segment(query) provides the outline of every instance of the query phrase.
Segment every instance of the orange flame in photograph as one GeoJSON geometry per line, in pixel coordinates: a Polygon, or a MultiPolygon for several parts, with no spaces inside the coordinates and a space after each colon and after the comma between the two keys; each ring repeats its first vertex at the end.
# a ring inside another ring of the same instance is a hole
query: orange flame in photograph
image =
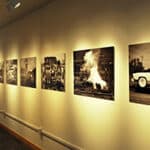
{"type": "Polygon", "coordinates": [[[99,53],[101,52],[97,51],[96,52],[94,51],[89,51],[85,54],[84,59],[85,63],[83,65],[83,70],[86,70],[90,72],[90,74],[87,81],[93,83],[93,88],[96,89],[96,84],[100,84],[102,90],[106,88],[107,86],[107,85],[106,81],[103,80],[100,75],[98,71],[98,67],[99,53]]]}

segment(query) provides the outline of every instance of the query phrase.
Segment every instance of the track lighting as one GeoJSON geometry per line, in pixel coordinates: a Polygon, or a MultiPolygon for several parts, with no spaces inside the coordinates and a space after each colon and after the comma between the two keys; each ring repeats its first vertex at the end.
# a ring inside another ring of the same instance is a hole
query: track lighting
{"type": "Polygon", "coordinates": [[[7,6],[8,10],[16,9],[16,8],[20,7],[21,3],[21,1],[19,0],[8,0],[7,2],[7,6]]]}

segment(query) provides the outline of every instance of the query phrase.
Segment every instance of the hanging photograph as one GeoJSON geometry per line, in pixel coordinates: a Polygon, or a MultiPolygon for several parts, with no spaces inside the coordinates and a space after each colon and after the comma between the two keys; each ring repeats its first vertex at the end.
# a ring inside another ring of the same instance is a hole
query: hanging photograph
{"type": "Polygon", "coordinates": [[[21,86],[36,88],[36,57],[30,57],[28,58],[22,58],[20,61],[20,75],[21,79],[20,77],[21,86]]]}
{"type": "Polygon", "coordinates": [[[60,54],[60,55],[44,57],[43,61],[41,65],[41,87],[42,89],[46,89],[60,91],[65,91],[65,54],[60,54]]]}
{"type": "Polygon", "coordinates": [[[130,96],[130,101],[133,102],[144,104],[146,104],[150,105],[150,43],[145,43],[141,44],[129,45],[129,78],[130,96]]]}
{"type": "Polygon", "coordinates": [[[83,50],[74,52],[74,94],[88,96],[93,97],[106,99],[113,100],[114,98],[114,47],[108,47],[106,48],[100,48],[83,50]]]}
{"type": "Polygon", "coordinates": [[[4,61],[0,61],[0,83],[4,83],[4,61]]]}
{"type": "Polygon", "coordinates": [[[10,60],[6,60],[6,83],[10,84],[17,85],[17,59],[14,59],[10,60]]]}

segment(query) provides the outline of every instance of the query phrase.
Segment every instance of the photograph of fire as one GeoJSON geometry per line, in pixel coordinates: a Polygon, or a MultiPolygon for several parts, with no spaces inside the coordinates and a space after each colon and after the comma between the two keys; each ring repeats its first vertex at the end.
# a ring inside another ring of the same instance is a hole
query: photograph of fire
{"type": "Polygon", "coordinates": [[[114,47],[108,47],[104,48],[99,48],[91,49],[76,51],[74,53],[74,94],[80,95],[93,97],[106,99],[110,100],[114,100],[114,47]]]}
{"type": "Polygon", "coordinates": [[[6,60],[6,83],[10,84],[17,85],[17,59],[14,59],[10,60],[6,60]]]}
{"type": "Polygon", "coordinates": [[[4,61],[0,61],[0,83],[4,83],[4,61]]]}
{"type": "Polygon", "coordinates": [[[129,78],[130,96],[130,101],[132,102],[144,104],[150,105],[150,58],[150,43],[145,43],[141,44],[129,45],[129,78]]]}
{"type": "Polygon", "coordinates": [[[46,89],[60,91],[65,91],[65,54],[59,54],[55,56],[44,57],[43,63],[41,65],[41,83],[42,89],[46,89]]]}
{"type": "Polygon", "coordinates": [[[29,87],[34,88],[36,88],[36,57],[30,57],[28,58],[22,58],[20,61],[20,75],[21,73],[20,78],[21,86],[29,87]]]}

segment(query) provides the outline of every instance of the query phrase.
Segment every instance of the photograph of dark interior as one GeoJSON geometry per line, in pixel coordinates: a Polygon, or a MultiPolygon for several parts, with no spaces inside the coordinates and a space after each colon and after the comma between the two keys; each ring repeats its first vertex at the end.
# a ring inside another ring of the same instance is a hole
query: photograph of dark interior
{"type": "Polygon", "coordinates": [[[77,51],[74,52],[74,94],[88,96],[93,97],[106,99],[110,100],[114,100],[114,47],[109,47],[105,48],[100,48],[92,49],[77,51]]]}
{"type": "Polygon", "coordinates": [[[4,61],[0,61],[0,83],[4,83],[4,61]]]}
{"type": "Polygon", "coordinates": [[[17,85],[17,59],[14,59],[10,60],[6,60],[6,83],[10,84],[17,85]]]}
{"type": "Polygon", "coordinates": [[[29,87],[34,88],[36,88],[36,57],[30,57],[28,58],[22,58],[20,61],[20,74],[21,72],[20,78],[21,86],[29,87]]]}
{"type": "Polygon", "coordinates": [[[65,54],[60,54],[60,55],[45,57],[44,58],[44,59],[41,65],[41,87],[42,89],[46,89],[60,91],[65,91],[65,54]]]}
{"type": "Polygon", "coordinates": [[[150,105],[150,43],[145,43],[141,44],[129,45],[129,78],[130,96],[130,101],[133,102],[137,103],[146,104],[150,105]]]}

